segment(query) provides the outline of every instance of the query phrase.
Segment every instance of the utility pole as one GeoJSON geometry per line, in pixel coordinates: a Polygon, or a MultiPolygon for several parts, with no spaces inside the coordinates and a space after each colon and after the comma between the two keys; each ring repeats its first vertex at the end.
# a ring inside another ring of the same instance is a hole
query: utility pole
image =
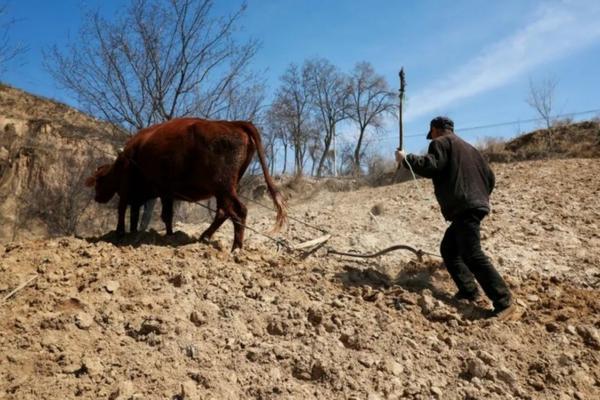
{"type": "Polygon", "coordinates": [[[403,103],[405,91],[406,82],[405,81],[405,76],[403,66],[399,73],[400,84],[399,95],[399,150],[403,150],[403,103]]]}

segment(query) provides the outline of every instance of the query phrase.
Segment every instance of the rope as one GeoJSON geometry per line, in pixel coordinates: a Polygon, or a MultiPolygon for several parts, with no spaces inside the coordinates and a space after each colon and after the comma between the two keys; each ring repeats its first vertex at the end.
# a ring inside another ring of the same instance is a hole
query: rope
{"type": "MultiPolygon", "coordinates": [[[[259,235],[264,237],[274,242],[279,246],[283,247],[290,251],[295,250],[283,239],[279,238],[275,238],[269,235],[259,231],[231,218],[230,218],[233,223],[259,235]]],[[[212,212],[216,213],[217,211],[208,206],[197,201],[192,200],[188,197],[178,193],[174,193],[175,196],[179,197],[188,202],[199,205],[204,208],[212,212]]]]}
{"type": "MultiPolygon", "coordinates": [[[[431,199],[427,197],[426,198],[422,191],[415,174],[409,161],[405,158],[404,159],[411,173],[416,186],[422,199],[428,201],[431,199]]],[[[444,224],[447,222],[442,218],[442,223],[444,224]]],[[[439,257],[438,255],[435,256],[439,257]]]]}
{"type": "Polygon", "coordinates": [[[404,160],[406,163],[412,175],[413,179],[413,180],[422,199],[426,200],[430,200],[424,196],[423,191],[422,191],[415,174],[410,163],[405,156],[404,160]]]}
{"type": "MultiPolygon", "coordinates": [[[[372,258],[380,256],[395,250],[408,250],[414,253],[421,260],[423,254],[439,257],[438,255],[420,250],[414,249],[413,247],[405,245],[396,245],[380,251],[376,253],[363,255],[364,254],[340,252],[327,247],[327,254],[335,254],[349,257],[368,258],[372,258]]],[[[291,252],[301,252],[304,256],[312,254],[315,249],[309,250],[296,249],[288,244],[284,239],[276,238],[255,229],[232,218],[230,218],[233,223],[258,235],[266,238],[274,242],[278,247],[282,247],[291,252]]],[[[191,203],[196,204],[214,213],[218,212],[208,206],[179,193],[175,192],[173,195],[191,203]]],[[[327,234],[329,233],[328,231],[300,220],[300,219],[288,216],[288,218],[300,223],[313,229],[315,229],[327,234]]],[[[254,203],[264,208],[274,211],[272,208],[256,201],[245,196],[238,195],[246,200],[254,203]]],[[[129,157],[127,157],[130,162],[145,176],[136,161],[129,157]]],[[[156,185],[152,181],[147,179],[154,188],[157,189],[156,185]]],[[[411,167],[411,172],[416,183],[416,178],[411,167]]],[[[324,244],[320,244],[317,248],[321,247],[324,244]]],[[[420,189],[417,183],[417,187],[420,189]]]]}
{"type": "MultiPolygon", "coordinates": [[[[421,262],[423,254],[441,258],[441,256],[405,245],[395,245],[372,254],[365,254],[342,252],[326,247],[327,255],[331,254],[350,257],[363,258],[374,258],[396,250],[407,250],[413,252],[421,262]]],[[[283,247],[290,252],[299,252],[305,255],[310,255],[315,251],[309,250],[298,249],[291,246],[283,239],[279,238],[275,238],[230,218],[232,222],[270,240],[283,247]]],[[[185,196],[175,193],[175,195],[189,202],[199,205],[212,212],[217,212],[210,207],[197,201],[191,200],[185,196]]],[[[328,232],[317,227],[313,227],[327,234],[328,232]]],[[[265,208],[270,209],[270,208],[261,204],[265,208]]],[[[304,223],[304,222],[298,219],[298,222],[304,223]]],[[[317,248],[321,246],[320,244],[317,248]]]]}
{"type": "MultiPolygon", "coordinates": [[[[441,258],[440,255],[433,253],[415,249],[413,247],[405,245],[395,245],[373,254],[367,254],[365,255],[357,253],[340,252],[329,247],[326,248],[328,254],[340,255],[343,256],[361,258],[374,258],[396,250],[408,250],[416,254],[419,260],[425,255],[441,258]]],[[[306,226],[326,234],[329,234],[333,237],[339,237],[339,236],[324,229],[288,215],[288,218],[306,226]]],[[[424,200],[429,200],[424,196],[414,172],[409,162],[406,160],[407,165],[408,165],[417,189],[424,200]]],[[[238,195],[238,196],[263,208],[272,211],[276,211],[276,210],[255,200],[243,195],[238,195]]],[[[303,251],[303,253],[308,254],[312,253],[312,251],[303,251]]],[[[202,204],[200,205],[210,210],[211,209],[202,204]]],[[[297,251],[301,251],[303,250],[293,249],[297,251]]]]}
{"type": "MultiPolygon", "coordinates": [[[[305,222],[288,214],[287,218],[300,223],[302,223],[301,224],[313,229],[317,230],[328,235],[329,231],[311,224],[305,222]]],[[[237,195],[247,201],[251,202],[258,205],[263,208],[273,211],[277,211],[276,210],[257,201],[247,197],[240,194],[237,195]]]]}
{"type": "MultiPolygon", "coordinates": [[[[326,247],[327,255],[331,254],[336,255],[359,258],[374,258],[396,250],[407,250],[413,252],[421,260],[422,256],[425,255],[441,258],[441,256],[437,254],[413,248],[413,247],[405,245],[395,245],[372,254],[364,254],[349,252],[344,252],[338,251],[330,247],[326,247]]],[[[289,218],[311,228],[315,229],[327,234],[331,234],[332,237],[339,237],[339,236],[321,228],[307,223],[299,219],[288,216],[289,218]]],[[[268,210],[275,211],[274,209],[259,202],[245,196],[239,195],[241,197],[246,200],[256,204],[268,210]]],[[[306,254],[312,253],[312,250],[306,251],[296,249],[292,250],[301,251],[306,254]]],[[[208,209],[210,209],[203,204],[199,204],[208,209]]],[[[416,182],[416,178],[413,172],[413,176],[416,182]]],[[[289,244],[287,247],[290,248],[289,244]]],[[[419,189],[421,188],[417,185],[419,189]]]]}

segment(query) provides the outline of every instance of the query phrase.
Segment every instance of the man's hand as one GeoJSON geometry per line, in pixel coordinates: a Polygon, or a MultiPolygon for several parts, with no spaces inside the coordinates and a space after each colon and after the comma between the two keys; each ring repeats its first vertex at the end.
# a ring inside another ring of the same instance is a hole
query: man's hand
{"type": "Polygon", "coordinates": [[[397,162],[400,167],[402,162],[406,157],[406,154],[404,150],[398,149],[397,149],[395,153],[395,157],[397,162]]]}

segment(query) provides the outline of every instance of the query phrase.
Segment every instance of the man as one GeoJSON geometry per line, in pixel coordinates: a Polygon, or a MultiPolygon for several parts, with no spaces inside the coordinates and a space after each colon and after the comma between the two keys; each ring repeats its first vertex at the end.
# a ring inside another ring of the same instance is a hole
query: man
{"type": "Polygon", "coordinates": [[[495,185],[494,174],[478,150],[454,134],[454,122],[446,117],[436,117],[431,121],[427,139],[431,140],[427,155],[421,156],[407,154],[400,150],[396,151],[396,159],[399,164],[410,165],[416,174],[433,180],[435,194],[443,215],[451,224],[447,230],[441,243],[441,254],[447,269],[458,288],[455,299],[477,300],[479,296],[478,282],[486,295],[493,303],[494,309],[493,314],[501,319],[508,318],[514,311],[510,290],[481,248],[480,239],[480,221],[490,212],[489,197],[495,185]]]}
{"type": "MultiPolygon", "coordinates": [[[[153,212],[158,198],[154,198],[145,202],[143,206],[143,211],[140,223],[139,231],[146,231],[148,228],[152,218],[153,212]]],[[[173,201],[173,209],[174,215],[179,207],[179,201],[173,201]]]]}
{"type": "Polygon", "coordinates": [[[143,206],[143,211],[139,229],[139,231],[145,231],[147,230],[151,220],[153,212],[157,199],[156,197],[145,202],[143,206]]]}

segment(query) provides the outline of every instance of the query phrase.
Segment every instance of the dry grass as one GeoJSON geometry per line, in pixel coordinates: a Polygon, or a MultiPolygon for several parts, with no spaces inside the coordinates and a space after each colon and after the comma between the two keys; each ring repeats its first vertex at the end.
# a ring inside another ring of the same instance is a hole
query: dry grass
{"type": "Polygon", "coordinates": [[[564,158],[593,158],[600,157],[600,122],[595,120],[573,123],[569,120],[562,120],[556,122],[551,130],[542,129],[525,134],[506,142],[495,138],[485,138],[477,146],[485,155],[488,160],[494,162],[508,162],[532,160],[564,158]]]}

